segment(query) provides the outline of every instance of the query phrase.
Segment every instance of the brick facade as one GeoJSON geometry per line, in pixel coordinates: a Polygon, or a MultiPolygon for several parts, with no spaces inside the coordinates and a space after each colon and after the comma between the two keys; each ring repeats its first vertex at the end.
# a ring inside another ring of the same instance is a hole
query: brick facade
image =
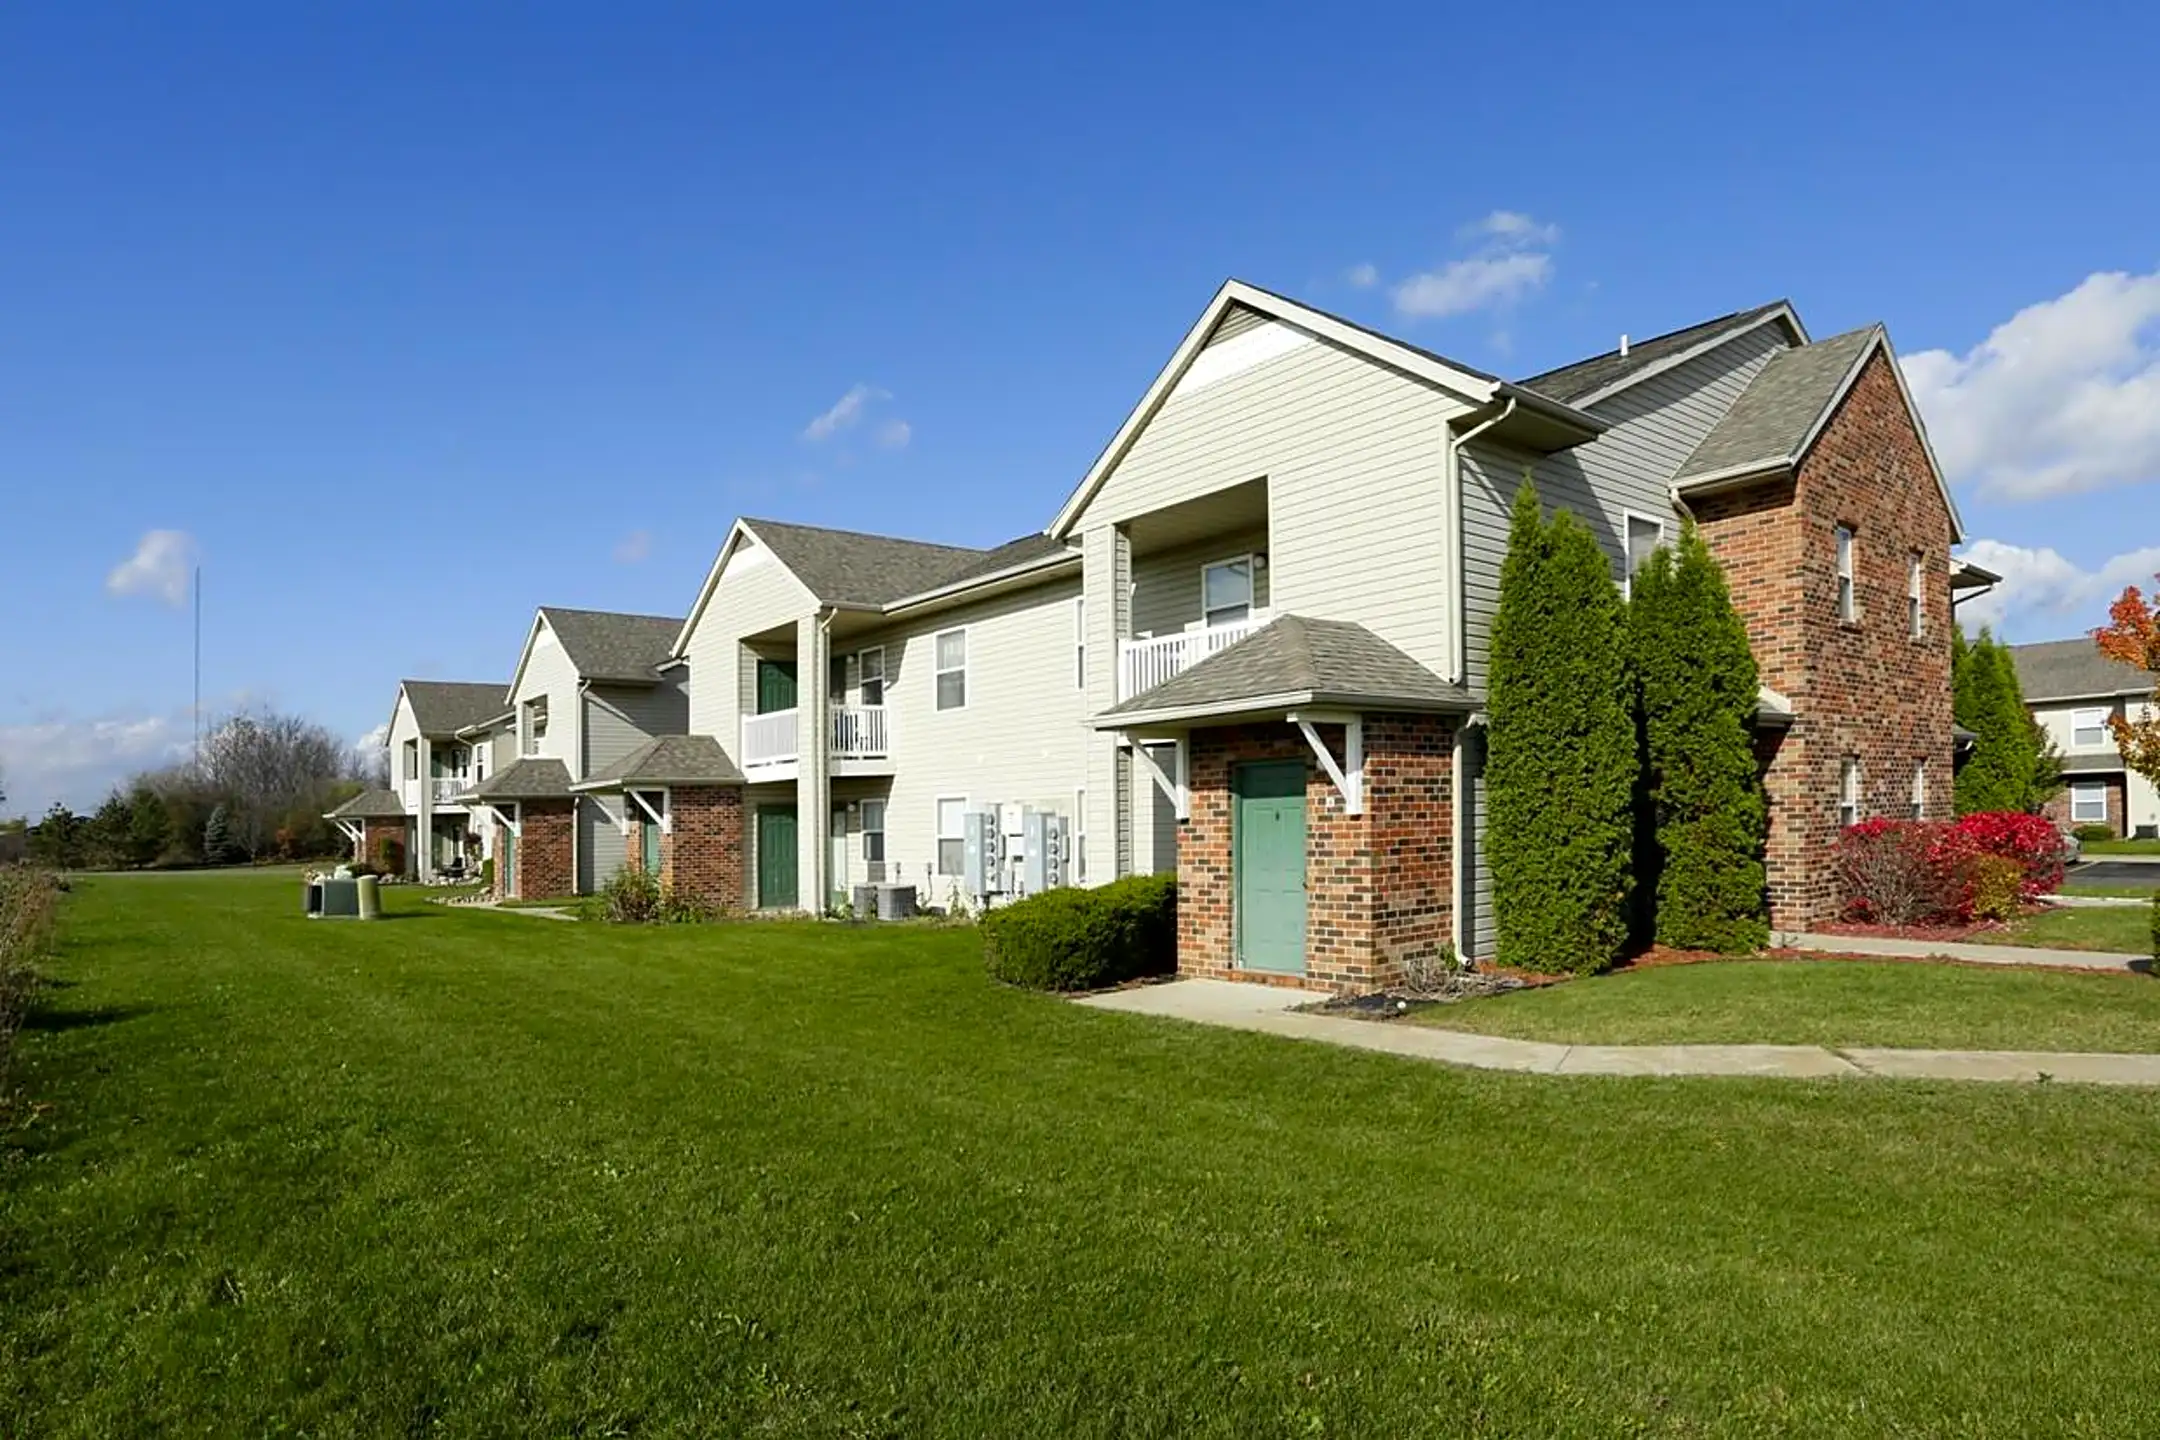
{"type": "Polygon", "coordinates": [[[1909,816],[1916,763],[1925,760],[1925,815],[1949,817],[1953,776],[1949,566],[1951,522],[1912,418],[1883,351],[1871,357],[1792,479],[1693,501],[1700,529],[1727,572],[1765,683],[1792,701],[1798,717],[1787,732],[1762,736],[1770,811],[1767,863],[1773,928],[1793,931],[1830,916],[1838,906],[1831,866],[1843,761],[1854,756],[1861,764],[1861,814],[1909,816]],[[1835,529],[1842,524],[1853,529],[1857,618],[1848,622],[1838,616],[1835,529]],[[1923,563],[1924,634],[1912,639],[1907,610],[1909,563],[1916,553],[1923,563]]]}
{"type": "Polygon", "coordinates": [[[2127,805],[2126,776],[2120,773],[2091,773],[2068,774],[2063,790],[2050,799],[2043,808],[2043,813],[2061,827],[2071,828],[2077,825],[2103,823],[2096,821],[2074,821],[2071,814],[2072,804],[2071,786],[2079,784],[2102,784],[2106,785],[2107,813],[2106,824],[2118,838],[2127,834],[2127,805]]]}
{"type": "Polygon", "coordinates": [[[574,892],[573,859],[576,802],[568,798],[519,801],[520,828],[514,845],[517,873],[514,893],[509,888],[511,878],[498,863],[495,882],[496,899],[508,898],[513,893],[520,898],[537,899],[568,895],[574,892]]]}
{"type": "MultiPolygon", "coordinates": [[[[676,788],[669,792],[669,826],[660,838],[660,883],[670,892],[729,913],[742,910],[746,880],[742,789],[734,786],[676,788]]],[[[630,863],[642,865],[644,827],[652,823],[640,813],[632,838],[630,863]]]]}
{"type": "MultiPolygon", "coordinates": [[[[1368,991],[1400,982],[1406,962],[1437,956],[1450,941],[1453,918],[1453,722],[1444,716],[1374,715],[1364,719],[1364,813],[1353,818],[1300,732],[1288,723],[1194,730],[1189,753],[1190,817],[1178,834],[1180,974],[1293,984],[1345,992],[1368,991]],[[1307,911],[1304,976],[1282,976],[1236,968],[1231,779],[1235,765],[1260,761],[1298,761],[1305,766],[1307,911]]],[[[1339,759],[1343,754],[1343,727],[1322,725],[1317,732],[1339,759]]]]}
{"type": "Polygon", "coordinates": [[[399,848],[399,859],[395,868],[400,875],[412,874],[415,861],[412,842],[412,822],[409,817],[365,817],[362,821],[362,833],[355,860],[371,865],[379,865],[383,841],[395,841],[399,848]]]}

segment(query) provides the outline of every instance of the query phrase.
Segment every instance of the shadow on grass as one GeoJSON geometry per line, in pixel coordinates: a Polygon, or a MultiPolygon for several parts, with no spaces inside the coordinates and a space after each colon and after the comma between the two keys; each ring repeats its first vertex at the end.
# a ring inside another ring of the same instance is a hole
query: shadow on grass
{"type": "Polygon", "coordinates": [[[34,1008],[25,1016],[21,1027],[24,1032],[59,1033],[114,1024],[153,1012],[153,1006],[109,1006],[75,1010],[55,1009],[40,1007],[34,1008]]]}

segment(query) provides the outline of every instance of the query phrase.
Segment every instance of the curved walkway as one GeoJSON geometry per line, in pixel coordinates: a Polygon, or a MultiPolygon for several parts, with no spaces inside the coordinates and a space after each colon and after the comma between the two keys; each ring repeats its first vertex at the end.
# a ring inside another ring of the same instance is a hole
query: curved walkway
{"type": "Polygon", "coordinates": [[[1400,1055],[1473,1068],[1563,1075],[1841,1077],[1873,1076],[1954,1080],[2050,1081],[2135,1086],[2160,1086],[2160,1054],[2099,1054],[2068,1052],[1954,1051],[1863,1048],[1838,1049],[1801,1045],[1682,1045],[1660,1046],[1570,1045],[1487,1036],[1415,1025],[1300,1012],[1295,1008],[1320,998],[1310,991],[1216,980],[1181,980],[1082,997],[1076,1002],[1095,1009],[1152,1015],[1400,1055]]]}

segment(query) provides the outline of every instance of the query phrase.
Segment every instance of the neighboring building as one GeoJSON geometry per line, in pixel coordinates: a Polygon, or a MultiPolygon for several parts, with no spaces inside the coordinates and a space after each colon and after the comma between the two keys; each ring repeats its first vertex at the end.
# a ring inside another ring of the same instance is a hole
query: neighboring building
{"type": "Polygon", "coordinates": [[[656,737],[684,734],[688,718],[685,669],[670,663],[670,648],[683,623],[677,618],[541,607],[535,616],[507,692],[497,690],[494,709],[508,712],[479,722],[493,749],[509,756],[460,798],[492,819],[501,832],[494,886],[501,895],[530,897],[592,893],[605,885],[625,863],[632,823],[620,793],[582,792],[574,787],[614,765],[656,737]]]}
{"type": "Polygon", "coordinates": [[[2103,825],[2119,836],[2160,836],[2160,797],[2151,780],[2126,768],[2106,722],[2113,716],[2139,720],[2153,715],[2154,675],[2103,656],[2089,637],[2010,646],[2025,702],[2062,756],[2065,787],[2047,806],[2049,816],[2064,825],[2103,825]]]}
{"type": "Polygon", "coordinates": [[[472,737],[505,707],[501,684],[406,679],[401,681],[386,740],[391,788],[364,792],[328,815],[354,843],[356,858],[380,864],[386,843],[394,843],[399,868],[406,877],[427,880],[475,866],[493,851],[493,817],[470,806],[464,793],[504,762],[472,737]]]}

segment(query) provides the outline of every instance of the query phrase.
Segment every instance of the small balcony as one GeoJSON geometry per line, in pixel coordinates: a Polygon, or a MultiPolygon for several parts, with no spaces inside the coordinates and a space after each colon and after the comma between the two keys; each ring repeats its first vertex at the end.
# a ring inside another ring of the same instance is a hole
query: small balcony
{"type": "Polygon", "coordinates": [[[1265,626],[1272,618],[1271,611],[1256,608],[1239,620],[1212,625],[1198,624],[1170,634],[1120,641],[1117,698],[1120,703],[1152,689],[1265,626]]]}
{"type": "Polygon", "coordinates": [[[409,779],[400,783],[399,795],[410,812],[417,813],[424,795],[432,808],[449,804],[461,804],[456,798],[477,783],[470,777],[437,776],[426,780],[409,779]]]}
{"type": "MultiPolygon", "coordinates": [[[[836,705],[829,707],[828,752],[834,774],[888,774],[891,755],[891,729],[887,706],[836,705]]],[[[745,776],[752,781],[792,779],[800,761],[800,710],[792,708],[743,717],[740,757],[745,776]]]]}

